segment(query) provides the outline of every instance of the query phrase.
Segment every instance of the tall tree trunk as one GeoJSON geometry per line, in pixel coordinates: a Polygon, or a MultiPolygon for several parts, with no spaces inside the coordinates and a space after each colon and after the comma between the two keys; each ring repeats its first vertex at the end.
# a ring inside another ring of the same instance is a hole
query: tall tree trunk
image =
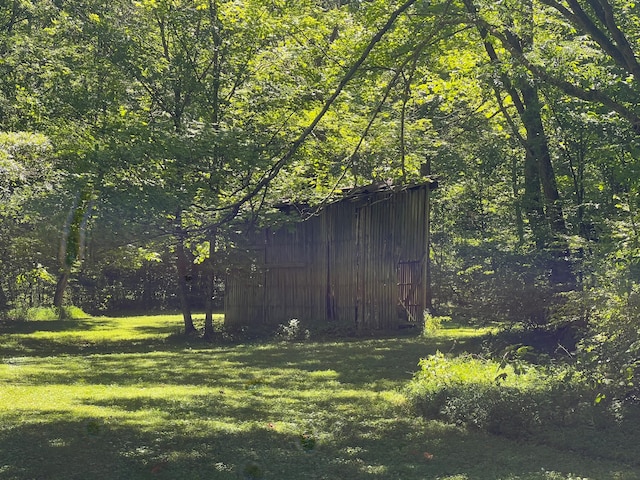
{"type": "Polygon", "coordinates": [[[518,181],[518,165],[517,157],[514,156],[512,160],[511,171],[512,188],[514,201],[516,227],[518,238],[518,242],[519,246],[523,246],[525,241],[524,228],[524,222],[522,210],[522,204],[520,198],[520,191],[518,181]]]}
{"type": "Polygon", "coordinates": [[[70,210],[63,229],[59,254],[61,266],[53,301],[53,305],[58,311],[61,319],[64,315],[63,306],[65,292],[69,283],[72,268],[76,263],[80,263],[84,258],[84,253],[87,224],[93,208],[93,189],[88,187],[82,192],[78,193],[70,210]]]}
{"type": "Polygon", "coordinates": [[[549,148],[547,136],[542,121],[542,108],[537,89],[523,82],[520,89],[525,110],[522,120],[527,132],[527,143],[537,165],[539,181],[542,187],[546,215],[551,233],[554,239],[567,234],[566,227],[563,215],[562,208],[549,148]]]}
{"type": "MultiPolygon", "coordinates": [[[[525,151],[524,174],[524,192],[521,206],[529,222],[537,249],[543,249],[548,235],[545,227],[546,225],[543,204],[541,196],[540,173],[538,166],[538,159],[535,151],[530,144],[530,139],[533,132],[528,125],[528,118],[531,114],[524,102],[520,91],[509,76],[505,73],[499,73],[500,79],[505,92],[510,96],[527,133],[525,137],[520,133],[520,129],[503,103],[502,98],[502,91],[494,84],[494,91],[501,110],[512,130],[514,135],[519,141],[525,151]]],[[[477,20],[477,28],[490,61],[501,71],[500,65],[501,60],[493,44],[489,38],[489,31],[485,24],[477,17],[478,10],[472,0],[463,0],[466,8],[470,15],[477,20]]],[[[532,43],[532,39],[527,39],[526,44],[532,43]]],[[[522,50],[522,45],[518,41],[518,48],[522,50]]]]}
{"type": "Polygon", "coordinates": [[[215,262],[217,229],[214,228],[211,233],[209,240],[209,259],[207,260],[206,281],[205,316],[204,338],[209,341],[213,340],[215,334],[213,322],[213,314],[214,304],[213,300],[215,289],[215,262]]]}
{"type": "Polygon", "coordinates": [[[178,209],[176,215],[175,237],[176,257],[176,264],[178,288],[178,295],[182,312],[185,330],[185,335],[189,335],[195,333],[196,329],[193,323],[189,293],[190,289],[189,285],[192,279],[188,268],[189,262],[185,249],[185,242],[187,234],[182,227],[182,210],[178,209]]]}
{"type": "MultiPolygon", "coordinates": [[[[546,146],[546,138],[540,117],[540,111],[535,107],[539,107],[533,100],[534,95],[530,92],[525,96],[521,89],[523,109],[520,115],[520,119],[526,130],[526,136],[524,140],[525,152],[524,175],[524,189],[523,206],[532,230],[537,248],[542,249],[549,243],[551,236],[551,230],[545,210],[544,205],[548,205],[548,200],[543,201],[542,177],[541,158],[545,149],[548,153],[546,146]]],[[[545,170],[545,174],[550,173],[545,170]]]]}
{"type": "Polygon", "coordinates": [[[62,309],[64,301],[64,296],[70,277],[70,267],[65,267],[58,277],[56,288],[53,301],[53,306],[58,310],[60,317],[63,317],[62,309]]]}
{"type": "Polygon", "coordinates": [[[575,163],[570,152],[566,153],[569,162],[569,166],[574,186],[574,190],[575,202],[577,206],[576,215],[580,236],[591,241],[592,234],[591,230],[585,219],[585,187],[586,141],[581,134],[576,144],[576,156],[575,163]]]}
{"type": "Polygon", "coordinates": [[[527,132],[527,139],[528,149],[534,157],[537,167],[537,172],[544,199],[545,215],[547,222],[547,229],[550,234],[548,240],[544,242],[551,255],[549,267],[550,271],[550,281],[554,287],[563,290],[573,289],[575,285],[575,276],[572,271],[569,246],[566,237],[567,231],[549,148],[548,141],[542,120],[542,108],[539,98],[537,89],[529,85],[521,85],[520,90],[525,108],[525,114],[521,118],[527,132]]]}
{"type": "Polygon", "coordinates": [[[70,241],[72,234],[72,229],[74,218],[79,207],[80,197],[80,192],[75,197],[73,204],[68,213],[62,232],[59,251],[60,273],[57,282],[53,302],[53,306],[59,310],[61,316],[64,295],[69,279],[71,266],[75,260],[75,254],[73,251],[73,245],[70,241]]]}
{"type": "MultiPolygon", "coordinates": [[[[514,129],[514,133],[525,149],[524,183],[525,189],[523,201],[523,207],[529,220],[537,248],[550,250],[551,255],[550,270],[550,283],[563,289],[571,288],[576,283],[571,268],[565,223],[547,138],[542,119],[542,107],[537,89],[527,78],[513,80],[503,73],[500,79],[513,101],[526,132],[525,138],[519,134],[516,125],[508,119],[514,129]]],[[[523,25],[519,35],[507,29],[500,38],[506,49],[518,58],[523,57],[526,50],[532,47],[534,41],[532,28],[527,27],[533,25],[533,6],[531,0],[522,1],[523,25]]],[[[468,12],[478,21],[477,26],[489,58],[493,63],[498,64],[500,60],[494,46],[489,40],[488,24],[477,18],[478,11],[472,0],[463,0],[468,12]]],[[[508,113],[503,107],[503,111],[508,118],[508,113]]],[[[496,93],[500,102],[500,93],[496,93]]]]}
{"type": "MultiPolygon", "coordinates": [[[[431,180],[432,182],[431,174],[432,162],[430,157],[427,157],[426,161],[423,165],[422,174],[428,178],[429,183],[426,189],[425,196],[425,241],[424,264],[423,279],[424,283],[423,288],[423,307],[426,312],[433,313],[434,310],[433,305],[432,278],[431,251],[431,180]]],[[[423,312],[422,319],[423,324],[425,319],[423,312]]]]}

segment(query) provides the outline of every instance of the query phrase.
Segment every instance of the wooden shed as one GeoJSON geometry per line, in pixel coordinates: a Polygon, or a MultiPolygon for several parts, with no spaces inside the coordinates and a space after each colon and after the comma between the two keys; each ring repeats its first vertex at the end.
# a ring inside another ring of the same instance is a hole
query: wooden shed
{"type": "Polygon", "coordinates": [[[297,213],[298,221],[277,229],[266,229],[258,233],[250,249],[252,254],[246,264],[237,266],[229,271],[225,291],[225,324],[230,327],[285,324],[291,320],[347,323],[362,331],[392,330],[421,323],[428,296],[427,267],[426,257],[429,225],[428,214],[429,191],[434,183],[398,187],[381,184],[349,190],[339,199],[303,221],[297,213]]]}

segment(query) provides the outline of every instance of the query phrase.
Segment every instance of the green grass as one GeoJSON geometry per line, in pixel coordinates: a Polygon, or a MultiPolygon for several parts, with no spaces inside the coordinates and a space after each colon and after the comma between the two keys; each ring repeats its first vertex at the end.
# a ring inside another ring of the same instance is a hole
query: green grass
{"type": "MultiPolygon", "coordinates": [[[[413,337],[316,342],[210,346],[195,340],[176,341],[175,333],[181,326],[179,316],[150,316],[129,318],[95,318],[58,321],[7,323],[0,325],[0,479],[223,479],[256,478],[284,480],[303,479],[578,480],[628,480],[640,478],[640,466],[606,455],[598,456],[532,442],[518,442],[419,417],[410,410],[403,392],[421,358],[439,351],[462,351],[477,345],[479,331],[449,327],[428,338],[413,337]]],[[[617,445],[603,444],[603,449],[615,449],[617,445]]]]}

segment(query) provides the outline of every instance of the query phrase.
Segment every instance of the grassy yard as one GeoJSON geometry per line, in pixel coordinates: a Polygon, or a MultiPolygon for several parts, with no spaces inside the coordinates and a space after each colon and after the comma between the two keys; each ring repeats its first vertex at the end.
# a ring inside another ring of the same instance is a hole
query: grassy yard
{"type": "MultiPolygon", "coordinates": [[[[617,448],[607,440],[600,455],[531,442],[516,442],[421,418],[411,412],[402,393],[420,358],[437,350],[463,349],[478,333],[467,329],[443,329],[430,340],[412,337],[320,342],[209,346],[196,341],[190,345],[171,336],[181,325],[177,316],[142,317],[27,322],[0,324],[0,479],[251,479],[416,479],[481,480],[557,479],[624,480],[640,479],[640,463],[619,460],[606,452],[617,448]]],[[[638,438],[619,438],[620,442],[634,442],[638,438]]],[[[600,434],[595,430],[590,433],[597,442],[600,434]]]]}

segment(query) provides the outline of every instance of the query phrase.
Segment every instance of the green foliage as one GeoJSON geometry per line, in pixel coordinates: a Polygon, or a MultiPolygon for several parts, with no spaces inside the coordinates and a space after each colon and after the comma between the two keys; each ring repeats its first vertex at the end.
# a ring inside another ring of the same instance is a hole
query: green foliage
{"type": "Polygon", "coordinates": [[[422,334],[427,337],[436,333],[442,328],[443,324],[451,321],[451,317],[445,316],[435,315],[425,310],[424,314],[424,326],[422,334]]]}
{"type": "Polygon", "coordinates": [[[640,327],[638,323],[640,316],[640,291],[636,285],[629,293],[615,294],[603,290],[591,292],[588,327],[586,334],[579,346],[579,351],[581,364],[603,397],[607,397],[629,401],[637,401],[640,397],[640,327]]]}
{"type": "Polygon", "coordinates": [[[304,327],[298,319],[291,319],[287,324],[283,324],[279,325],[275,333],[275,338],[279,340],[289,341],[306,340],[310,339],[310,334],[309,330],[304,328],[304,327]]]}
{"type": "Polygon", "coordinates": [[[81,319],[89,317],[81,308],[74,306],[66,306],[62,308],[62,312],[53,307],[40,307],[16,308],[9,310],[6,314],[8,319],[14,321],[50,321],[62,319],[81,319]]]}
{"type": "Polygon", "coordinates": [[[45,183],[50,177],[52,164],[51,159],[51,153],[52,147],[48,138],[44,135],[25,132],[0,132],[0,196],[6,203],[12,191],[19,187],[35,183],[45,183]]]}
{"type": "Polygon", "coordinates": [[[466,321],[478,324],[489,323],[494,321],[533,326],[545,324],[550,320],[549,307],[554,302],[554,292],[547,276],[552,257],[543,252],[519,252],[508,249],[499,241],[467,239],[434,233],[434,247],[435,255],[432,271],[436,308],[449,314],[460,321],[466,321]]]}
{"type": "Polygon", "coordinates": [[[552,428],[591,424],[595,421],[603,425],[613,421],[613,415],[603,404],[595,405],[596,394],[584,377],[568,367],[535,366],[526,362],[500,362],[473,356],[451,357],[438,353],[420,360],[420,368],[407,388],[407,395],[417,410],[428,418],[434,418],[514,438],[524,438],[552,428]]]}

